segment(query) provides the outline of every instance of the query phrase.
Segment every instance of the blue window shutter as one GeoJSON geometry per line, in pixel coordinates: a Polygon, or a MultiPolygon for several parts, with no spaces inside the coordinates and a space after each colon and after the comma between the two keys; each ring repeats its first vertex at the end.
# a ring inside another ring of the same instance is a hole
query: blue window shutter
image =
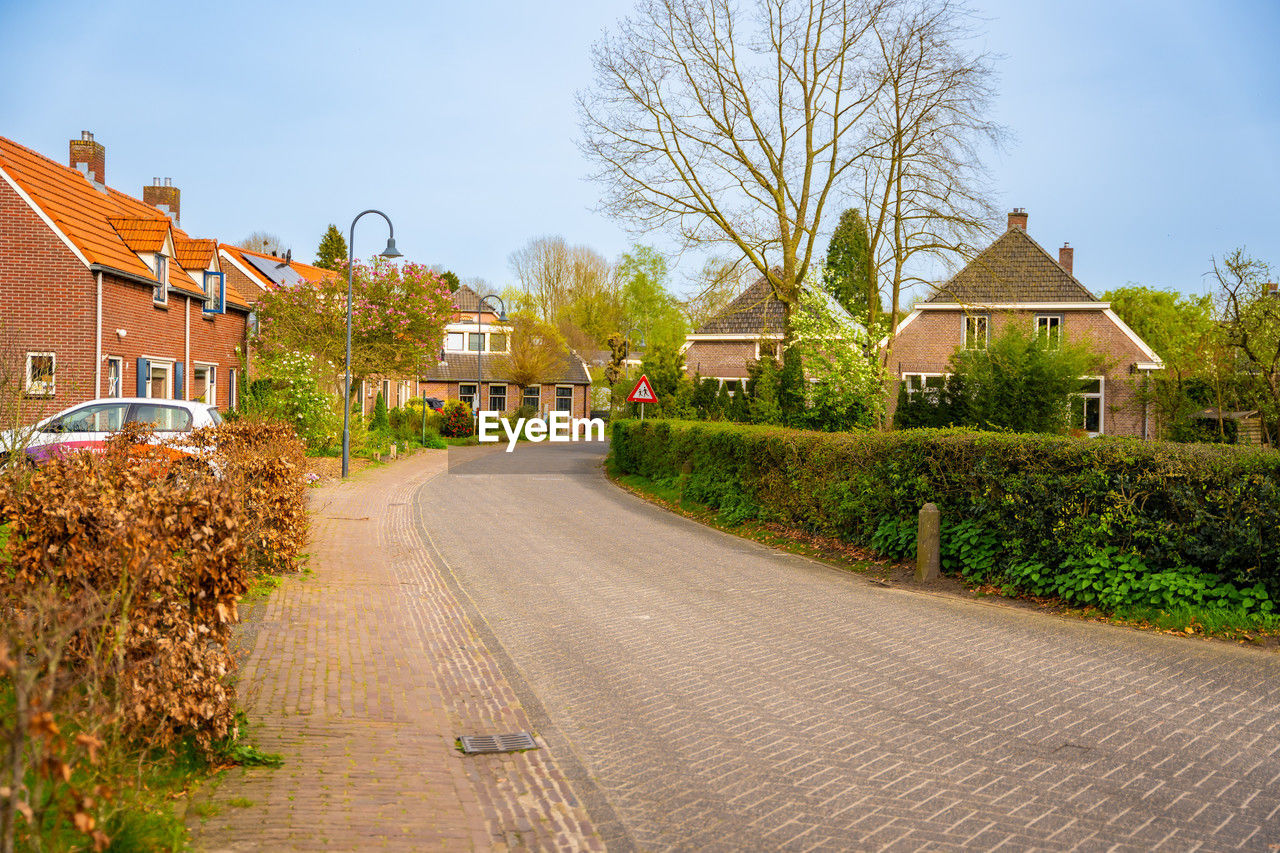
{"type": "Polygon", "coordinates": [[[174,387],[174,398],[180,400],[185,399],[184,392],[184,380],[185,374],[183,362],[178,361],[174,363],[174,375],[173,379],[174,387]]]}
{"type": "Polygon", "coordinates": [[[226,282],[225,273],[219,273],[219,296],[217,313],[222,314],[226,313],[226,282]]]}
{"type": "Polygon", "coordinates": [[[149,360],[140,356],[137,360],[137,375],[136,386],[137,392],[136,397],[147,397],[147,375],[149,371],[149,360]]]}

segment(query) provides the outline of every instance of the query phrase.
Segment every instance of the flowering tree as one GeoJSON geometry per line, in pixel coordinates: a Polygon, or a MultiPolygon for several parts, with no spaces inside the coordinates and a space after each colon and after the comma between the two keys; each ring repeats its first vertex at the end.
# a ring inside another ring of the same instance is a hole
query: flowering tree
{"type": "Polygon", "coordinates": [[[846,429],[856,426],[870,426],[881,422],[884,412],[884,382],[878,358],[867,355],[866,332],[833,298],[819,288],[805,285],[799,308],[793,315],[794,342],[801,356],[805,376],[809,381],[805,383],[809,426],[821,429],[846,429]]]}
{"type": "MultiPolygon", "coordinates": [[[[444,328],[452,313],[450,288],[443,278],[423,265],[408,263],[398,265],[377,257],[371,265],[358,261],[353,268],[352,293],[352,361],[353,387],[370,375],[397,376],[415,375],[439,352],[444,328]]],[[[340,388],[346,348],[347,281],[345,265],[334,276],[316,284],[266,292],[258,304],[259,328],[253,344],[267,356],[302,350],[315,356],[318,370],[327,372],[333,388],[340,388]]]]}

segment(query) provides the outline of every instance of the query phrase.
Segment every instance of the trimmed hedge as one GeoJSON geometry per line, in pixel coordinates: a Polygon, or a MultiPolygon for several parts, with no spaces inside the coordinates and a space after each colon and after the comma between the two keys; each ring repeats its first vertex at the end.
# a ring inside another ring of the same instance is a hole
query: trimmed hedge
{"type": "Polygon", "coordinates": [[[936,502],[944,515],[943,567],[976,579],[1007,583],[1037,594],[1055,594],[1080,603],[1103,603],[1114,575],[1146,601],[1167,600],[1170,575],[1192,580],[1171,584],[1191,597],[1178,600],[1269,611],[1268,597],[1280,600],[1280,454],[1262,449],[948,430],[825,434],[777,428],[673,421],[620,421],[613,424],[611,456],[619,471],[655,479],[682,478],[682,496],[720,509],[728,521],[757,517],[869,545],[899,558],[914,552],[915,517],[923,503],[936,502]],[[1195,584],[1209,590],[1196,601],[1195,584]],[[1236,588],[1214,591],[1224,580],[1236,588]]]}

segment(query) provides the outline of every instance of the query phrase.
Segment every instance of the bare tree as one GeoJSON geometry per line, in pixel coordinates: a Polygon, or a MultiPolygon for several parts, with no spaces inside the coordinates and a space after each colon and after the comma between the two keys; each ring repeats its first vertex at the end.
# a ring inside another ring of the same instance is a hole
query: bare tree
{"type": "Polygon", "coordinates": [[[579,96],[583,151],[597,166],[594,176],[604,186],[604,210],[640,229],[671,228],[687,246],[710,243],[729,244],[769,281],[788,318],[814,254],[826,204],[864,153],[857,129],[884,85],[874,69],[874,25],[892,0],[757,0],[742,4],[729,0],[641,0],[635,13],[594,46],[595,86],[579,96]]]}
{"type": "Polygon", "coordinates": [[[263,253],[283,256],[288,249],[278,235],[264,230],[255,230],[234,245],[241,248],[263,253]]]}
{"type": "Polygon", "coordinates": [[[721,313],[730,302],[744,291],[749,277],[757,275],[756,271],[742,258],[732,260],[721,257],[713,257],[706,260],[698,273],[693,276],[690,283],[691,291],[689,296],[681,302],[681,308],[689,322],[691,329],[696,330],[721,313]]]}
{"type": "MultiPolygon", "coordinates": [[[[975,257],[995,218],[982,158],[985,148],[1000,148],[1007,131],[987,118],[994,93],[992,57],[984,53],[971,54],[964,49],[973,35],[969,9],[949,0],[902,0],[885,9],[874,26],[883,88],[865,122],[862,147],[867,153],[856,164],[875,275],[889,298],[889,339],[882,358],[889,364],[904,289],[926,280],[920,274],[942,263],[975,257]]],[[[872,324],[878,299],[872,299],[872,324]]]]}
{"type": "Polygon", "coordinates": [[[537,313],[544,321],[555,323],[563,306],[567,302],[572,272],[571,252],[563,237],[556,235],[533,238],[522,248],[512,253],[509,258],[509,264],[537,313]]]}

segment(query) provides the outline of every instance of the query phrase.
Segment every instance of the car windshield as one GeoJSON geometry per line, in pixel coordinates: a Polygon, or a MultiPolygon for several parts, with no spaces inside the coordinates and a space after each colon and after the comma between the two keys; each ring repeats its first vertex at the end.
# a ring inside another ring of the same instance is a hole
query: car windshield
{"type": "Polygon", "coordinates": [[[156,431],[169,432],[183,432],[191,430],[192,418],[190,411],[180,407],[155,404],[135,404],[129,420],[149,426],[156,431]]]}
{"type": "Polygon", "coordinates": [[[102,403],[79,408],[54,419],[44,427],[42,431],[59,433],[72,432],[105,432],[119,430],[125,421],[127,404],[119,403],[102,403]]]}

